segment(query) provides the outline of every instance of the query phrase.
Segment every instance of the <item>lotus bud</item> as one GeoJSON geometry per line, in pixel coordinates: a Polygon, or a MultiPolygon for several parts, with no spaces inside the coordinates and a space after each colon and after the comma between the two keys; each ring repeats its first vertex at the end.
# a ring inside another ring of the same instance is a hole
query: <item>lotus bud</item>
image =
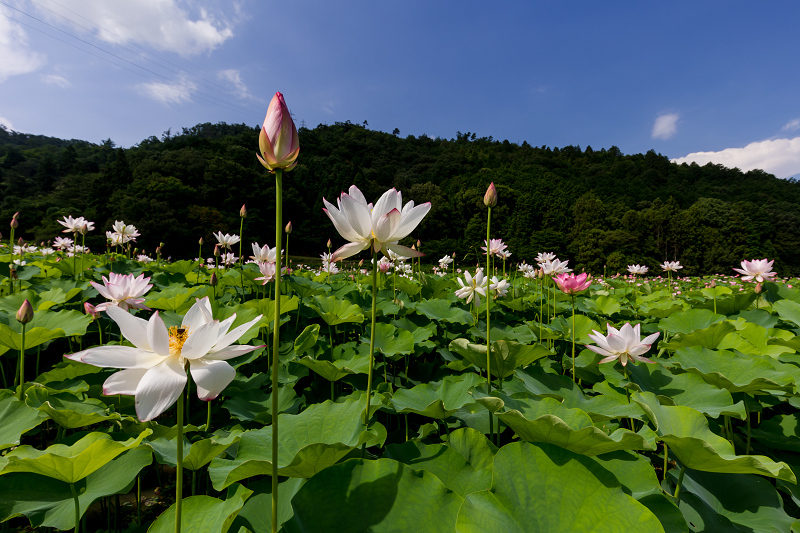
{"type": "Polygon", "coordinates": [[[285,232],[288,234],[291,234],[292,232],[293,227],[292,226],[292,222],[290,221],[286,224],[285,228],[285,232]]]}
{"type": "Polygon", "coordinates": [[[201,237],[198,242],[200,246],[201,245],[202,246],[204,242],[204,239],[201,237]]]}
{"type": "Polygon", "coordinates": [[[483,203],[488,207],[495,207],[497,204],[497,192],[494,183],[492,182],[486,192],[484,198],[483,203]]]}
{"type": "Polygon", "coordinates": [[[327,247],[329,250],[332,246],[332,244],[331,239],[328,239],[327,243],[327,247]]]}
{"type": "Polygon", "coordinates": [[[762,285],[761,283],[757,283],[755,287],[754,291],[756,294],[760,294],[762,291],[762,285]]]}
{"type": "Polygon", "coordinates": [[[711,284],[710,282],[710,287],[713,288],[717,287],[716,286],[716,284],[715,280],[712,279],[711,284]]]}
{"type": "Polygon", "coordinates": [[[17,242],[18,246],[22,246],[24,243],[23,239],[21,238],[23,237],[19,237],[17,242]]]}
{"type": "Polygon", "coordinates": [[[416,243],[417,248],[418,250],[421,249],[421,241],[418,239],[416,243]]]}
{"type": "Polygon", "coordinates": [[[17,218],[12,218],[11,223],[10,221],[10,226],[12,229],[16,229],[17,228],[19,224],[18,223],[17,218]]]}
{"type": "Polygon", "coordinates": [[[22,324],[26,324],[30,322],[33,318],[34,313],[31,304],[26,298],[16,314],[16,320],[22,324]]]}
{"type": "Polygon", "coordinates": [[[216,274],[216,272],[213,272],[210,279],[209,284],[212,286],[216,286],[218,282],[216,274]]]}
{"type": "Polygon", "coordinates": [[[412,250],[416,250],[416,247],[413,243],[411,247],[412,250]]]}
{"type": "Polygon", "coordinates": [[[14,219],[18,219],[19,217],[19,212],[15,212],[13,216],[11,217],[14,219]]]}
{"type": "Polygon", "coordinates": [[[220,256],[220,245],[218,244],[216,244],[214,248],[213,256],[218,257],[220,256]]]}
{"type": "Polygon", "coordinates": [[[245,218],[247,216],[247,212],[245,204],[243,204],[240,210],[240,216],[241,218],[245,218]]]}
{"type": "Polygon", "coordinates": [[[271,172],[280,169],[288,171],[296,166],[299,153],[299,139],[297,131],[283,97],[280,92],[276,92],[269,105],[267,112],[259,137],[259,153],[257,156],[261,164],[271,172]]]}
{"type": "Polygon", "coordinates": [[[86,314],[91,316],[94,321],[100,317],[100,312],[96,311],[95,306],[88,302],[85,302],[84,305],[85,312],[86,314]]]}
{"type": "Polygon", "coordinates": [[[359,261],[358,266],[360,269],[363,265],[363,261],[364,262],[363,258],[359,261]]]}

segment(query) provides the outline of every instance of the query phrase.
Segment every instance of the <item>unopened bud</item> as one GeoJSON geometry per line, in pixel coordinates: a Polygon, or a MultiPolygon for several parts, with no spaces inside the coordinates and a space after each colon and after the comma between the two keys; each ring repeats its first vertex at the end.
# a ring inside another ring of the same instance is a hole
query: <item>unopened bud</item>
{"type": "Polygon", "coordinates": [[[218,282],[217,279],[216,272],[213,272],[212,274],[209,282],[211,286],[216,286],[218,282]]]}
{"type": "Polygon", "coordinates": [[[198,244],[202,246],[204,242],[204,239],[201,237],[198,242],[200,243],[198,244]]]}
{"type": "Polygon", "coordinates": [[[363,257],[359,262],[358,264],[359,268],[363,266],[363,261],[364,263],[363,257]]]}
{"type": "Polygon", "coordinates": [[[18,227],[18,223],[17,218],[12,218],[10,225],[11,228],[15,229],[18,227]]]}
{"type": "Polygon", "coordinates": [[[757,283],[755,287],[754,291],[756,294],[760,294],[762,291],[762,285],[761,283],[757,283]]]}
{"type": "Polygon", "coordinates": [[[31,304],[26,298],[16,314],[16,320],[22,324],[26,324],[30,322],[33,318],[34,313],[31,304]]]}
{"type": "Polygon", "coordinates": [[[15,212],[13,216],[12,215],[12,219],[18,219],[19,215],[19,212],[15,212]]]}
{"type": "Polygon", "coordinates": [[[18,245],[21,246],[25,243],[24,242],[22,238],[23,237],[20,237],[17,242],[18,245]]]}
{"type": "Polygon", "coordinates": [[[291,234],[292,232],[293,227],[292,226],[292,222],[290,221],[286,224],[285,228],[285,232],[288,234],[291,234]]]}
{"type": "Polygon", "coordinates": [[[220,256],[220,245],[218,244],[216,244],[214,248],[213,256],[218,257],[220,256]]]}
{"type": "Polygon", "coordinates": [[[710,284],[711,289],[716,287],[716,283],[715,280],[712,280],[710,284]]]}
{"type": "Polygon", "coordinates": [[[92,316],[93,320],[95,320],[100,317],[100,312],[96,311],[95,306],[88,302],[84,302],[85,313],[88,315],[92,316]]]}
{"type": "Polygon", "coordinates": [[[418,239],[416,243],[417,249],[421,249],[421,241],[418,239]]]}
{"type": "Polygon", "coordinates": [[[330,239],[328,239],[327,244],[327,248],[330,249],[332,247],[332,243],[330,239]]]}
{"type": "Polygon", "coordinates": [[[243,204],[240,210],[240,217],[244,218],[247,214],[247,212],[245,204],[243,204]]]}
{"type": "Polygon", "coordinates": [[[483,202],[488,207],[493,207],[497,205],[497,192],[493,181],[488,188],[485,194],[483,202]]]}

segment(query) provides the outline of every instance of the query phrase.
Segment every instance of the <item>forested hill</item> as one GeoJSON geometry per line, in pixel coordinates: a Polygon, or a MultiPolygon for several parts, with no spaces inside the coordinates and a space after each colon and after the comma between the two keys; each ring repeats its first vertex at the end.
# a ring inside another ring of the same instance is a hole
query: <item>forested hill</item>
{"type": "MultiPolygon", "coordinates": [[[[646,264],[659,273],[658,262],[680,259],[687,274],[726,272],[743,259],[772,258],[780,275],[800,275],[800,184],[757,171],[745,172],[716,165],[676,165],[652,151],[646,154],[624,155],[615,146],[607,149],[531,147],[460,132],[452,139],[392,135],[347,122],[300,129],[300,164],[284,178],[284,220],[293,222],[289,253],[315,256],[327,250],[324,243],[331,237],[335,248],[344,243],[322,211],[322,196],[332,201],[353,183],[360,187],[368,199],[374,200],[390,186],[400,189],[405,200],[433,203],[430,213],[411,237],[420,239],[430,262],[455,251],[459,263],[474,263],[485,234],[484,190],[494,181],[500,201],[493,211],[492,237],[503,237],[513,254],[512,262],[533,260],[537,252],[552,251],[578,269],[600,273],[624,270],[628,263],[646,264]]],[[[165,257],[195,258],[200,236],[211,244],[213,231],[239,233],[241,204],[247,204],[244,241],[274,244],[274,180],[256,160],[258,127],[205,123],[162,138],[150,137],[131,149],[116,148],[109,139],[101,144],[0,131],[0,228],[6,228],[14,212],[20,211],[19,235],[31,242],[52,240],[63,228],[55,221],[65,215],[84,216],[98,226],[86,244],[99,253],[104,249],[104,233],[116,219],[136,225],[141,234],[138,246],[150,252],[163,241],[165,257]]]]}

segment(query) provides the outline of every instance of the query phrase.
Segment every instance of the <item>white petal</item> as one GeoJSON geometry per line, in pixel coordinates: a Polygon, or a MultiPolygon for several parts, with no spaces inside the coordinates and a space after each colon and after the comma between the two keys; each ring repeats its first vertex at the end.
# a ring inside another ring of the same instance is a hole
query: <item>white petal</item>
{"type": "Polygon", "coordinates": [[[614,354],[600,347],[592,345],[586,345],[585,347],[590,350],[601,355],[607,356],[612,358],[616,358],[618,354],[614,354]]]}
{"type": "Polygon", "coordinates": [[[374,232],[375,238],[378,242],[384,243],[390,240],[390,238],[401,221],[401,214],[399,210],[395,209],[378,218],[375,224],[374,232]]]}
{"type": "Polygon", "coordinates": [[[392,240],[399,240],[404,238],[410,234],[427,214],[431,207],[430,201],[412,208],[407,211],[408,204],[403,208],[402,215],[402,219],[400,224],[395,232],[392,236],[392,240]]]}
{"type": "Polygon", "coordinates": [[[130,368],[115,373],[106,380],[103,385],[103,395],[110,395],[121,394],[126,395],[134,395],[142,378],[149,369],[141,368],[130,368]]]}
{"type": "Polygon", "coordinates": [[[346,244],[335,251],[332,255],[332,261],[337,261],[351,256],[369,247],[371,239],[366,239],[353,242],[346,244]]]}
{"type": "Polygon", "coordinates": [[[206,355],[217,342],[219,337],[218,332],[218,322],[214,321],[189,332],[189,336],[181,350],[181,355],[187,359],[196,359],[206,355]]]}
{"type": "Polygon", "coordinates": [[[207,354],[203,359],[206,360],[227,360],[264,347],[265,345],[256,346],[248,345],[232,345],[221,350],[207,354]]]}
{"type": "Polygon", "coordinates": [[[258,317],[246,323],[239,326],[218,339],[216,343],[209,353],[215,353],[226,348],[241,337],[243,335],[252,327],[263,318],[263,315],[259,315],[258,317]]]}
{"type": "Polygon", "coordinates": [[[383,194],[375,204],[372,210],[371,218],[373,225],[377,223],[380,218],[394,209],[400,210],[402,206],[399,204],[398,193],[395,189],[390,189],[383,194]]]}
{"type": "Polygon", "coordinates": [[[187,377],[183,368],[180,364],[177,357],[168,357],[160,364],[148,370],[140,381],[136,391],[135,404],[137,416],[142,421],[148,421],[158,416],[175,403],[182,393],[186,383],[187,377]]]}
{"type": "Polygon", "coordinates": [[[70,359],[76,359],[91,365],[102,367],[119,368],[150,368],[158,364],[164,360],[164,357],[149,351],[141,350],[137,348],[125,346],[99,346],[73,355],[70,359]]]}
{"type": "Polygon", "coordinates": [[[342,211],[348,222],[356,234],[363,238],[369,238],[372,234],[372,223],[369,211],[365,206],[346,194],[341,195],[342,207],[342,211]]]}
{"type": "Polygon", "coordinates": [[[384,244],[388,249],[394,252],[399,255],[406,257],[421,257],[425,256],[425,254],[416,250],[400,245],[395,242],[388,242],[384,244]]]}
{"type": "Polygon", "coordinates": [[[355,241],[363,238],[355,232],[342,212],[323,198],[323,203],[327,206],[323,210],[328,216],[334,225],[339,234],[345,239],[349,241],[355,241]]]}
{"type": "Polygon", "coordinates": [[[360,203],[364,204],[366,206],[368,204],[362,192],[355,185],[351,185],[348,192],[350,196],[360,203]]]}
{"type": "Polygon", "coordinates": [[[606,340],[611,351],[615,353],[621,353],[626,351],[627,347],[626,339],[621,335],[612,334],[607,336],[606,340]]]}
{"type": "Polygon", "coordinates": [[[184,317],[182,323],[182,327],[186,328],[192,331],[213,320],[210,304],[208,297],[204,297],[204,298],[197,300],[184,317]]]}
{"type": "Polygon", "coordinates": [[[210,401],[217,397],[234,378],[237,372],[226,361],[206,361],[202,359],[197,359],[190,362],[190,370],[192,377],[196,383],[198,398],[204,401],[210,401]]]}
{"type": "Polygon", "coordinates": [[[142,318],[135,317],[126,311],[118,307],[113,306],[107,308],[105,311],[118,325],[123,336],[138,348],[142,350],[152,351],[148,339],[147,332],[148,322],[142,318]]]}
{"type": "Polygon", "coordinates": [[[157,310],[152,316],[148,324],[148,331],[147,329],[148,340],[153,352],[160,355],[165,356],[169,356],[169,335],[163,321],[160,317],[157,310]]]}

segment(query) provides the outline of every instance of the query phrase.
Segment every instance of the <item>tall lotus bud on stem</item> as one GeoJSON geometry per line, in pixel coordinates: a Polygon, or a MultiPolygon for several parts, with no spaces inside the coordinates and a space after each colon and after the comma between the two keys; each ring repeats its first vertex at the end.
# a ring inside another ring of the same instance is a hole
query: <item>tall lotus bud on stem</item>
{"type": "Polygon", "coordinates": [[[710,282],[710,287],[713,288],[717,287],[716,286],[716,284],[715,280],[712,279],[711,284],[710,282]]]}
{"type": "Polygon", "coordinates": [[[358,266],[360,269],[363,265],[363,261],[364,262],[363,258],[359,261],[358,266]]]}
{"type": "Polygon", "coordinates": [[[259,145],[260,153],[258,157],[261,164],[271,172],[280,169],[287,171],[291,170],[296,166],[299,153],[299,139],[297,131],[283,97],[280,92],[276,92],[270,103],[259,137],[259,145]]]}
{"type": "Polygon", "coordinates": [[[213,287],[214,287],[218,284],[218,280],[216,274],[216,272],[213,272],[210,279],[209,284],[213,287]]]}
{"type": "Polygon", "coordinates": [[[286,224],[285,229],[285,231],[287,234],[291,234],[293,229],[292,222],[290,221],[286,224]]]}
{"type": "Polygon", "coordinates": [[[220,256],[220,245],[218,244],[216,244],[214,248],[213,256],[218,257],[220,256]]]}
{"type": "Polygon", "coordinates": [[[97,320],[100,316],[100,312],[96,311],[95,306],[88,302],[85,302],[84,305],[85,312],[86,314],[91,316],[93,320],[97,320]]]}
{"type": "Polygon", "coordinates": [[[17,244],[18,246],[22,246],[24,243],[24,241],[21,236],[19,239],[18,237],[17,244]]]}
{"type": "Polygon", "coordinates": [[[488,188],[485,194],[483,202],[488,207],[495,207],[497,204],[497,191],[493,182],[492,182],[488,188]]]}
{"type": "Polygon", "coordinates": [[[25,342],[25,330],[28,323],[32,321],[34,314],[32,307],[29,301],[26,298],[16,314],[16,320],[22,324],[22,329],[20,350],[19,359],[19,386],[18,397],[21,401],[23,399],[24,377],[24,364],[25,342]]]}
{"type": "Polygon", "coordinates": [[[762,285],[761,283],[757,283],[755,287],[754,291],[756,294],[760,294],[762,291],[762,285]]]}
{"type": "Polygon", "coordinates": [[[417,250],[420,250],[421,248],[421,240],[418,239],[416,243],[417,250]]]}
{"type": "Polygon", "coordinates": [[[241,218],[245,218],[247,216],[247,212],[245,204],[243,204],[240,210],[240,216],[241,218]]]}
{"type": "Polygon", "coordinates": [[[30,322],[33,318],[34,313],[31,304],[26,298],[16,314],[16,320],[22,324],[26,324],[30,322]]]}
{"type": "Polygon", "coordinates": [[[10,223],[10,227],[13,229],[15,229],[19,226],[17,218],[12,218],[11,222],[10,223]]]}
{"type": "Polygon", "coordinates": [[[201,237],[198,242],[201,247],[204,243],[204,239],[201,237]]]}
{"type": "Polygon", "coordinates": [[[327,248],[330,250],[332,246],[332,244],[331,239],[328,239],[327,244],[327,248]]]}

